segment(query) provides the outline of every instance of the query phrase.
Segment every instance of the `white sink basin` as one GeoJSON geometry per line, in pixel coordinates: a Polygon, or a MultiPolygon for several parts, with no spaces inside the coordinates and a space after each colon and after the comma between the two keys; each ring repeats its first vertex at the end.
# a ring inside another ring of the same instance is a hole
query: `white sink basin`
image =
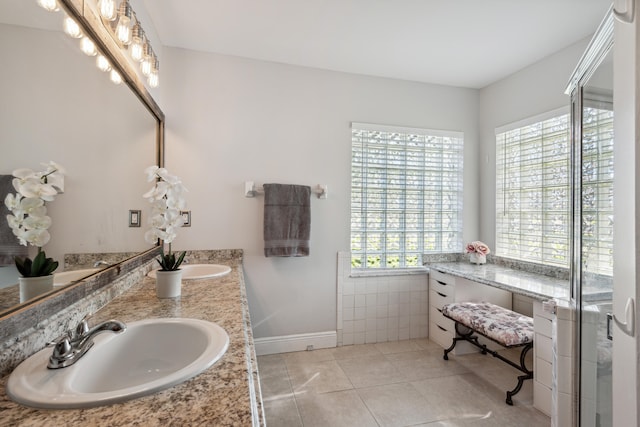
{"type": "Polygon", "coordinates": [[[66,285],[70,283],[84,278],[101,270],[100,268],[89,268],[87,269],[75,270],[62,272],[58,273],[54,273],[54,287],[66,285]]]}
{"type": "MultiPolygon", "coordinates": [[[[187,265],[181,265],[180,269],[182,270],[182,280],[202,279],[209,278],[220,277],[228,274],[231,270],[230,266],[214,264],[191,264],[187,265]]],[[[156,270],[152,270],[148,275],[153,278],[156,278],[156,270]]]]}
{"type": "Polygon", "coordinates": [[[195,376],[209,367],[222,357],[228,348],[229,338],[226,332],[215,323],[194,319],[149,319],[129,323],[125,332],[118,334],[106,332],[96,336],[94,346],[76,363],[66,368],[49,370],[46,365],[53,349],[46,348],[22,362],[10,375],[6,387],[8,396],[16,402],[32,407],[53,409],[91,407],[125,401],[171,387],[195,376]]]}

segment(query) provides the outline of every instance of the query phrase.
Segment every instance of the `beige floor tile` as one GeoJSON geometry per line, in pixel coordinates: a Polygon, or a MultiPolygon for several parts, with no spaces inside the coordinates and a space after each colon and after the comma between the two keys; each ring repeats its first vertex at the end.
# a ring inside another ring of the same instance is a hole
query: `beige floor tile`
{"type": "MultiPolygon", "coordinates": [[[[353,390],[344,391],[312,395],[314,394],[303,393],[296,396],[298,407],[305,427],[377,427],[378,425],[373,417],[357,393],[353,390]]],[[[267,418],[267,425],[279,426],[277,423],[271,423],[267,418]]]]}
{"type": "Polygon", "coordinates": [[[420,349],[425,350],[438,350],[443,351],[444,349],[438,344],[432,341],[427,338],[424,338],[420,339],[414,339],[410,341],[414,342],[420,349]]]}
{"type": "Polygon", "coordinates": [[[304,364],[299,363],[289,366],[289,375],[294,393],[310,393],[314,394],[332,392],[343,390],[352,389],[353,385],[343,370],[335,360],[304,364]]]}
{"type": "Polygon", "coordinates": [[[301,427],[303,426],[294,397],[290,396],[290,397],[263,401],[265,417],[268,425],[270,426],[287,427],[301,427]]]}
{"type": "Polygon", "coordinates": [[[421,350],[420,346],[416,343],[410,340],[404,340],[400,341],[395,341],[380,343],[375,344],[375,347],[383,354],[387,354],[400,353],[421,350]]]}
{"type": "Polygon", "coordinates": [[[448,360],[444,360],[439,352],[423,351],[422,353],[414,355],[414,358],[397,358],[391,357],[397,355],[388,355],[386,356],[397,369],[409,380],[419,380],[460,374],[469,372],[469,369],[452,358],[448,360]]]}
{"type": "Polygon", "coordinates": [[[380,426],[407,426],[437,420],[437,411],[428,405],[426,400],[410,383],[399,383],[359,389],[357,391],[364,402],[373,414],[380,426]]]}
{"type": "Polygon", "coordinates": [[[284,375],[286,376],[279,377],[261,378],[260,384],[262,396],[264,400],[269,399],[273,399],[287,396],[292,397],[293,395],[293,389],[288,375],[284,375]]]}
{"type": "Polygon", "coordinates": [[[483,394],[481,389],[477,388],[473,382],[466,379],[473,374],[462,374],[428,379],[411,383],[427,401],[427,405],[437,412],[436,420],[459,422],[466,422],[470,420],[480,420],[490,415],[500,403],[496,402],[483,394]]]}
{"type": "Polygon", "coordinates": [[[333,354],[336,360],[348,359],[361,358],[371,356],[380,355],[382,354],[377,348],[375,344],[365,344],[363,345],[352,345],[339,347],[335,348],[333,354]]]}
{"type": "Polygon", "coordinates": [[[372,356],[354,359],[336,360],[352,383],[354,387],[359,388],[385,384],[389,384],[406,381],[402,374],[392,363],[388,361],[384,355],[381,354],[376,356],[372,356]]]}
{"type": "Polygon", "coordinates": [[[258,356],[257,358],[259,374],[261,378],[280,377],[285,377],[288,375],[286,365],[283,358],[281,354],[276,354],[272,355],[268,355],[258,356]]]}
{"type": "Polygon", "coordinates": [[[334,360],[333,353],[335,349],[321,349],[309,351],[305,351],[285,353],[281,354],[282,357],[288,367],[295,364],[308,363],[321,362],[325,361],[334,360]]]}

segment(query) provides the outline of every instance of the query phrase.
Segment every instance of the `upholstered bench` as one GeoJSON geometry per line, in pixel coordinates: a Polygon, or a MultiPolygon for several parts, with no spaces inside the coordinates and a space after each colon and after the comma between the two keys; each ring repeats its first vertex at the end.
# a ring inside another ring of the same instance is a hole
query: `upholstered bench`
{"type": "Polygon", "coordinates": [[[448,353],[452,351],[458,341],[466,341],[479,348],[483,354],[490,354],[526,374],[518,377],[518,383],[514,389],[506,392],[506,403],[513,406],[512,397],[521,390],[524,380],[533,378],[533,371],[528,369],[525,364],[526,355],[533,347],[534,326],[532,318],[493,304],[485,302],[476,303],[472,302],[460,302],[443,305],[442,314],[455,322],[456,335],[450,347],[444,350],[444,359],[448,361],[448,353]],[[503,356],[496,351],[490,349],[484,344],[479,343],[476,333],[483,336],[506,348],[523,347],[521,352],[519,365],[503,356]],[[462,325],[466,330],[461,329],[462,325]]]}

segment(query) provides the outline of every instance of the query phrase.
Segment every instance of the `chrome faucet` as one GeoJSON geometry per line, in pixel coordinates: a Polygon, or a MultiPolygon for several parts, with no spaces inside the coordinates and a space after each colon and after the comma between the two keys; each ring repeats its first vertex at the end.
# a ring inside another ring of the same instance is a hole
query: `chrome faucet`
{"type": "Polygon", "coordinates": [[[76,326],[75,331],[69,331],[64,335],[51,342],[47,343],[47,346],[54,346],[53,352],[49,359],[47,367],[50,369],[55,369],[64,368],[70,366],[80,359],[94,344],[93,339],[95,336],[103,332],[109,332],[120,333],[126,331],[126,325],[122,322],[115,320],[109,320],[101,323],[91,328],[88,325],[88,319],[92,316],[88,315],[76,326]]]}
{"type": "Polygon", "coordinates": [[[97,260],[93,265],[94,268],[100,267],[102,265],[107,266],[111,265],[106,261],[102,260],[97,260]]]}

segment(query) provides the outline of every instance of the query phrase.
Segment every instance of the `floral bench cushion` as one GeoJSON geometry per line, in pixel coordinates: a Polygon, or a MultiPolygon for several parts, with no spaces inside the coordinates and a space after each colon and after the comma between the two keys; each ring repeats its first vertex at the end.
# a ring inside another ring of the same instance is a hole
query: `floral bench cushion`
{"type": "Polygon", "coordinates": [[[511,347],[523,345],[532,342],[534,333],[533,319],[529,317],[490,303],[484,302],[477,303],[471,302],[459,302],[445,305],[442,309],[442,314],[447,317],[495,341],[505,347],[511,347]]]}

